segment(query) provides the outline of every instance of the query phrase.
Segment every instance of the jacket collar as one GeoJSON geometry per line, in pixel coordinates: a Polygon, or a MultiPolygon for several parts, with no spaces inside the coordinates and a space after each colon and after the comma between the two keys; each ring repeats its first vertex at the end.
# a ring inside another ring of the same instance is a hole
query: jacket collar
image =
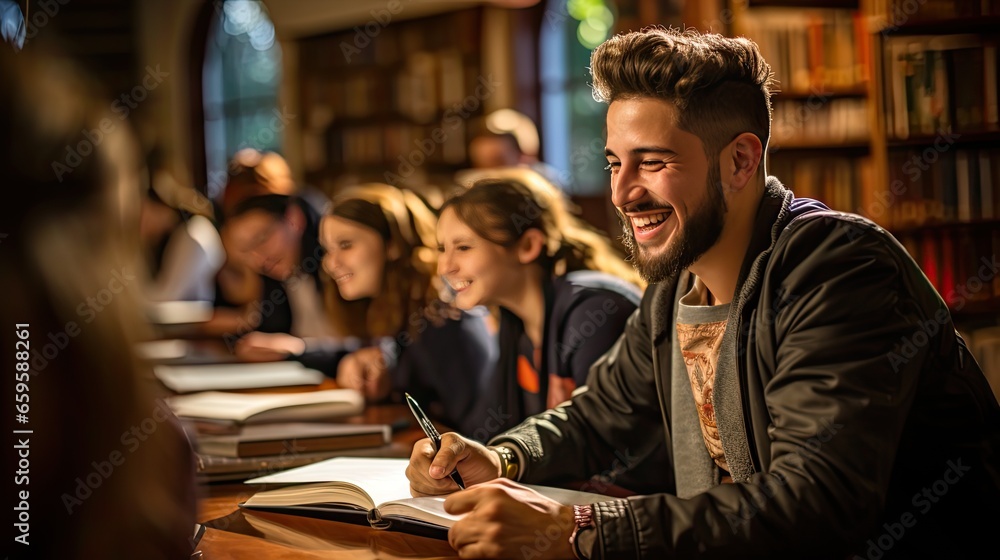
{"type": "MultiPolygon", "coordinates": [[[[792,192],[785,188],[776,177],[768,176],[765,181],[764,192],[758,207],[750,243],[742,264],[733,307],[740,308],[756,287],[760,268],[761,255],[773,247],[785,225],[799,212],[793,212],[792,204],[793,198],[792,192]]],[[[671,326],[676,288],[679,282],[687,283],[691,274],[685,269],[677,276],[669,278],[657,284],[651,300],[652,317],[651,319],[652,339],[655,346],[671,335],[671,326]]]]}

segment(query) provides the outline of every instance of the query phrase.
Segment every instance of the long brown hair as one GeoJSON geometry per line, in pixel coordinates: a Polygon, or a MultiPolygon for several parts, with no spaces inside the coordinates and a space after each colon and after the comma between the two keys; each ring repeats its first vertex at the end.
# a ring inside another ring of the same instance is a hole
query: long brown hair
{"type": "Polygon", "coordinates": [[[565,196],[558,188],[537,172],[527,168],[509,168],[487,171],[480,175],[469,189],[446,201],[440,210],[453,209],[461,221],[486,240],[507,247],[513,245],[527,229],[538,229],[546,235],[547,248],[539,258],[539,263],[553,274],[559,276],[578,270],[593,270],[615,275],[641,288],[645,286],[638,274],[615,249],[608,238],[573,213],[565,196]]]}
{"type": "Polygon", "coordinates": [[[347,301],[341,297],[335,283],[325,273],[327,309],[336,332],[343,336],[371,337],[376,336],[395,336],[403,331],[418,335],[423,318],[438,323],[453,312],[440,298],[442,287],[436,272],[437,262],[435,230],[437,217],[433,209],[415,192],[385,184],[371,183],[345,189],[335,198],[329,215],[351,221],[377,232],[385,244],[387,254],[382,292],[369,300],[347,301]],[[388,258],[389,248],[395,248],[396,258],[388,258]]]}

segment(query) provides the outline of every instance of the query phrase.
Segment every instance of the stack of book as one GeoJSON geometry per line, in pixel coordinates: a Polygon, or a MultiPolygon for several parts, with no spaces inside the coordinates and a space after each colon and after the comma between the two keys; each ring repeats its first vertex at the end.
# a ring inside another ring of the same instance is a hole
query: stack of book
{"type": "Polygon", "coordinates": [[[192,435],[196,447],[199,477],[204,481],[240,480],[311,463],[344,453],[385,446],[391,442],[391,427],[383,424],[359,424],[338,422],[344,418],[360,414],[364,408],[364,399],[357,391],[346,389],[294,393],[232,393],[216,391],[206,391],[172,397],[166,401],[176,415],[184,421],[192,435]]]}

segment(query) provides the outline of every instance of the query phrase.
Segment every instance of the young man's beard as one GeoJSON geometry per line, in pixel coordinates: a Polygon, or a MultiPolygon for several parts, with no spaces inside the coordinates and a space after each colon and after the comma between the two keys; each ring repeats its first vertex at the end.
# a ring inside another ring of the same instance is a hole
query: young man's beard
{"type": "Polygon", "coordinates": [[[707,182],[708,198],[693,214],[687,217],[683,229],[677,233],[665,252],[655,255],[636,243],[631,223],[621,212],[617,212],[623,228],[622,241],[630,261],[643,279],[648,283],[656,283],[677,275],[690,266],[716,243],[721,233],[727,208],[722,194],[719,172],[711,173],[707,182]]]}

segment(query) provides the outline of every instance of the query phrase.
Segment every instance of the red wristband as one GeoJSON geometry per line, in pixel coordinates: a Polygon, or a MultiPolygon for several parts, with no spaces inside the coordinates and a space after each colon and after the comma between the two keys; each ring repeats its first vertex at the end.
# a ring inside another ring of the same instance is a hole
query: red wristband
{"type": "Polygon", "coordinates": [[[579,534],[584,531],[594,529],[593,520],[593,505],[588,504],[584,505],[573,505],[575,527],[569,538],[569,541],[575,556],[578,560],[584,560],[585,558],[582,554],[579,548],[579,534]]]}

